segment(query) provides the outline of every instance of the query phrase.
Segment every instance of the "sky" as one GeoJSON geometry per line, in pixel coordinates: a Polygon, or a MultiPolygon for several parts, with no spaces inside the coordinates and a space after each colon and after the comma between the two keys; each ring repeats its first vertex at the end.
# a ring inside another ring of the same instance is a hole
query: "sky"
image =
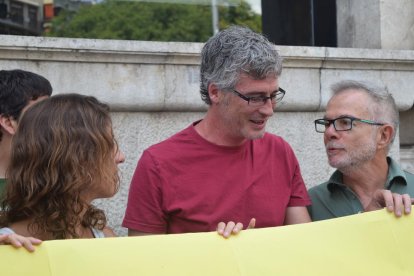
{"type": "Polygon", "coordinates": [[[261,14],[261,0],[246,0],[246,3],[247,1],[255,12],[261,14]]]}

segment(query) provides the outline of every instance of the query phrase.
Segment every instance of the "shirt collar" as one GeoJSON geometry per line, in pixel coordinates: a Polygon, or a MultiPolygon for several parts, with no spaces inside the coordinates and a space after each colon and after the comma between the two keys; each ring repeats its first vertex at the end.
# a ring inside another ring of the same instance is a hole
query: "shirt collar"
{"type": "MultiPolygon", "coordinates": [[[[388,169],[388,173],[386,182],[384,186],[385,189],[390,189],[391,186],[394,182],[394,180],[399,178],[404,181],[398,181],[398,183],[403,185],[407,185],[407,180],[404,172],[401,167],[397,164],[397,162],[390,157],[387,157],[388,169]]],[[[328,181],[327,187],[330,192],[332,192],[337,188],[346,188],[346,186],[343,182],[343,174],[338,170],[336,170],[331,176],[329,180],[328,181]]]]}
{"type": "Polygon", "coordinates": [[[336,170],[331,176],[328,181],[327,187],[330,192],[332,192],[337,188],[343,188],[347,187],[343,184],[343,174],[338,170],[336,170]]]}
{"type": "Polygon", "coordinates": [[[395,179],[400,178],[402,181],[399,182],[403,185],[407,185],[407,181],[406,176],[404,172],[401,167],[397,164],[397,162],[390,157],[387,157],[387,161],[389,166],[387,180],[385,188],[388,189],[389,189],[394,182],[395,179]]]}

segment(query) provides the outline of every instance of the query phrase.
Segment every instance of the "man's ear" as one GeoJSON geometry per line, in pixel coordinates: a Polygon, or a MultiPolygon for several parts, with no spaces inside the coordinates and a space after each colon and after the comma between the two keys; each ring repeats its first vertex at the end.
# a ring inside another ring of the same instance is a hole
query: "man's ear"
{"type": "Polygon", "coordinates": [[[393,126],[387,124],[385,125],[380,127],[380,129],[378,135],[378,141],[378,147],[382,148],[380,149],[388,147],[391,143],[395,133],[395,130],[393,126]]]}
{"type": "Polygon", "coordinates": [[[219,89],[216,84],[209,84],[208,89],[208,93],[212,104],[217,104],[219,100],[219,89]]]}
{"type": "Polygon", "coordinates": [[[11,135],[14,135],[17,129],[17,121],[15,120],[10,116],[0,115],[0,126],[3,130],[11,135]]]}

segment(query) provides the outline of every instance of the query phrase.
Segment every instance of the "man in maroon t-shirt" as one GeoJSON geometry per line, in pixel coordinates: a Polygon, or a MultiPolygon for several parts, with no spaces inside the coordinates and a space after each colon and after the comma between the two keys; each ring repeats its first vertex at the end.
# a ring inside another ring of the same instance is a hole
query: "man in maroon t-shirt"
{"type": "Polygon", "coordinates": [[[275,48],[265,37],[246,28],[234,26],[220,32],[208,40],[201,53],[201,97],[209,107],[204,118],[166,140],[145,150],[139,161],[131,183],[127,208],[123,224],[129,231],[129,236],[150,234],[217,231],[226,237],[241,230],[244,224],[250,227],[270,227],[311,221],[306,207],[310,202],[300,171],[299,165],[291,147],[281,137],[265,132],[266,122],[272,115],[277,103],[283,98],[285,91],[279,87],[279,78],[282,68],[282,61],[275,48]]]}

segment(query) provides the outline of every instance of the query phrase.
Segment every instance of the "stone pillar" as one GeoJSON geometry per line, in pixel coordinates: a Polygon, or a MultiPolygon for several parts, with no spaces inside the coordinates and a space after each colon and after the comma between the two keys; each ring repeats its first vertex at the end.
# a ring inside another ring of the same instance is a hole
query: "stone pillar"
{"type": "Polygon", "coordinates": [[[391,49],[400,50],[414,50],[414,1],[409,0],[336,0],[337,9],[338,47],[361,48],[391,49]]]}
{"type": "Polygon", "coordinates": [[[400,160],[403,168],[413,173],[414,173],[414,127],[413,123],[414,119],[414,107],[407,111],[400,112],[400,160]]]}
{"type": "MultiPolygon", "coordinates": [[[[337,29],[338,47],[402,50],[414,50],[414,0],[336,0],[337,10],[337,29]]],[[[414,127],[412,123],[414,119],[414,106],[408,111],[400,112],[400,131],[399,136],[401,145],[400,152],[402,166],[407,170],[414,172],[414,127]]],[[[404,93],[413,93],[411,89],[404,93]]],[[[397,93],[393,89],[390,93],[397,93]]]]}

